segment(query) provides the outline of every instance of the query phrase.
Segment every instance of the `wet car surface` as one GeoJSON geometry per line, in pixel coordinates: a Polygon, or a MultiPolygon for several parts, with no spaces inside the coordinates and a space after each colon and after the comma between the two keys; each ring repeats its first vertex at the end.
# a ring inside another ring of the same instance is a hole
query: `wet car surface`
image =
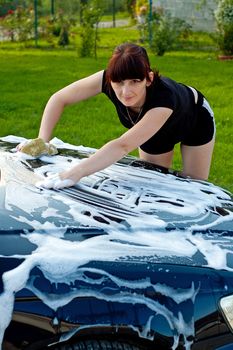
{"type": "Polygon", "coordinates": [[[74,187],[62,190],[46,190],[35,187],[37,180],[53,172],[60,171],[90,155],[94,150],[84,147],[75,147],[58,140],[54,141],[59,150],[59,155],[37,159],[20,158],[13,150],[20,138],[9,137],[0,139],[0,167],[1,171],[0,194],[0,339],[3,349],[198,349],[211,349],[228,350],[233,348],[233,337],[231,329],[231,310],[233,306],[233,234],[233,203],[231,194],[217,186],[207,182],[196,181],[180,177],[176,172],[145,163],[133,157],[127,157],[105,170],[85,178],[74,187]]]}

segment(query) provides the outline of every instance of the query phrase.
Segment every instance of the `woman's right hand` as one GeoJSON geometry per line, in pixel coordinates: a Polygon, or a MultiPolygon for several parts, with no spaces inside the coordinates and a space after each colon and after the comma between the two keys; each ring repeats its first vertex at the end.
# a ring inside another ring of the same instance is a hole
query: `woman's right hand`
{"type": "Polygon", "coordinates": [[[20,152],[24,153],[33,157],[39,157],[43,155],[47,155],[50,156],[54,155],[58,153],[57,148],[52,144],[48,142],[46,142],[41,138],[35,138],[37,139],[33,139],[25,140],[15,147],[17,151],[20,152]]]}
{"type": "Polygon", "coordinates": [[[21,151],[22,148],[33,140],[29,139],[27,139],[21,142],[21,143],[16,146],[16,150],[19,151],[21,151]]]}

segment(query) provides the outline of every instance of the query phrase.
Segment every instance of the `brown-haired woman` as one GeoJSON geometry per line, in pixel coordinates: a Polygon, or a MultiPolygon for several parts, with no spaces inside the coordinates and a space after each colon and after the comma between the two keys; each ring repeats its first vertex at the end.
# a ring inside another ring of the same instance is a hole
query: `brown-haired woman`
{"type": "Polygon", "coordinates": [[[143,47],[129,43],[125,43],[116,48],[109,62],[107,69],[75,82],[52,95],[45,108],[40,128],[39,136],[47,142],[66,105],[75,103],[104,92],[115,105],[121,123],[129,130],[119,137],[107,143],[93,155],[79,164],[60,174],[55,175],[40,183],[39,186],[50,188],[60,188],[72,186],[82,178],[109,166],[133,150],[139,148],[140,159],[166,167],[171,167],[172,162],[174,145],[180,142],[183,165],[183,174],[193,178],[206,180],[208,177],[214,144],[215,128],[213,113],[208,103],[202,94],[195,89],[161,76],[151,69],[147,53],[143,47]]]}

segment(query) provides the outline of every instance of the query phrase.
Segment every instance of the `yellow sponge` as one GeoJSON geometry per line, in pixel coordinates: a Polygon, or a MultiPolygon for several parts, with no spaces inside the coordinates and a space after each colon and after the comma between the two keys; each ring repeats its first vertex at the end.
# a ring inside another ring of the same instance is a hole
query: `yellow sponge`
{"type": "Polygon", "coordinates": [[[29,142],[22,146],[23,147],[19,150],[22,152],[34,157],[38,157],[44,155],[54,155],[58,153],[58,152],[55,146],[51,144],[47,143],[45,143],[43,139],[39,138],[37,138],[29,141],[29,142]]]}

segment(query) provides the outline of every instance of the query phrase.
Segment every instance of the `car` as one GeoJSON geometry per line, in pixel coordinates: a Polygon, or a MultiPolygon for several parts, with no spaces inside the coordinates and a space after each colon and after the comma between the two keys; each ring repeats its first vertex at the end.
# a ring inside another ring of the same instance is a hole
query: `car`
{"type": "Polygon", "coordinates": [[[209,182],[182,177],[178,172],[144,162],[136,157],[128,156],[106,169],[84,178],[73,187],[57,190],[44,189],[37,186],[38,181],[52,173],[56,173],[88,157],[95,151],[91,148],[71,145],[55,138],[51,141],[59,151],[58,155],[35,158],[23,156],[21,152],[15,152],[15,146],[23,139],[11,135],[0,138],[0,167],[1,173],[0,194],[0,341],[3,350],[30,349],[93,349],[146,350],[153,349],[233,350],[233,203],[231,193],[209,182]]]}

